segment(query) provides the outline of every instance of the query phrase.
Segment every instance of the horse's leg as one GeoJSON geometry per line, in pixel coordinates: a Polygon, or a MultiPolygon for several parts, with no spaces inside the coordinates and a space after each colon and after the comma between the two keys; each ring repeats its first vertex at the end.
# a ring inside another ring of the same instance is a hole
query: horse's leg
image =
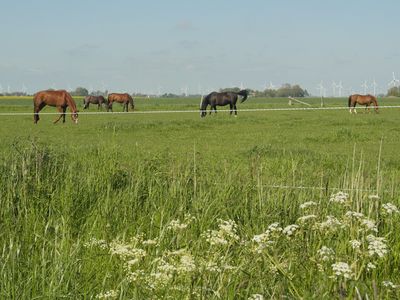
{"type": "Polygon", "coordinates": [[[59,106],[57,106],[57,109],[60,113],[59,117],[54,121],[53,122],[55,125],[63,116],[63,108],[62,108],[59,106]]]}
{"type": "Polygon", "coordinates": [[[233,104],[230,103],[229,106],[230,104],[230,115],[232,115],[233,109],[233,104]]]}
{"type": "Polygon", "coordinates": [[[63,119],[63,123],[65,123],[66,111],[67,107],[65,105],[62,109],[63,111],[63,115],[62,113],[63,119]]]}
{"type": "Polygon", "coordinates": [[[234,105],[235,117],[237,117],[237,108],[235,103],[234,105]]]}

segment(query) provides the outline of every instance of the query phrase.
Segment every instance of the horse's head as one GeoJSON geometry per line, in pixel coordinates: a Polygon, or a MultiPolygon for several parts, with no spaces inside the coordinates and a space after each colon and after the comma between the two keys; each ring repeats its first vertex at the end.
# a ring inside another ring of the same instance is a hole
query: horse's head
{"type": "Polygon", "coordinates": [[[206,99],[208,98],[203,96],[202,97],[200,103],[200,114],[201,118],[205,117],[207,114],[206,110],[207,108],[208,103],[206,99]]]}
{"type": "Polygon", "coordinates": [[[75,112],[74,110],[71,114],[71,118],[75,124],[78,124],[78,112],[79,112],[77,109],[75,112]]]}
{"type": "Polygon", "coordinates": [[[377,100],[375,96],[371,96],[372,101],[374,105],[374,109],[376,113],[379,113],[378,108],[378,104],[377,100]]]}

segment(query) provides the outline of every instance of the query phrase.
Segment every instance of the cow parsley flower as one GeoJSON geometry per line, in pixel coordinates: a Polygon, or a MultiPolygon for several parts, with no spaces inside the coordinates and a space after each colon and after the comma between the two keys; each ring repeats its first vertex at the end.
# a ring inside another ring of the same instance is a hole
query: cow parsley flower
{"type": "Polygon", "coordinates": [[[328,247],[324,246],[322,246],[317,252],[318,255],[322,261],[328,261],[333,259],[335,255],[335,254],[334,250],[328,247]]]}
{"type": "Polygon", "coordinates": [[[247,299],[250,300],[264,300],[264,296],[260,294],[253,294],[247,299]]]}
{"type": "Polygon", "coordinates": [[[345,216],[346,218],[359,220],[363,218],[365,216],[361,213],[352,211],[347,211],[345,214],[345,216]]]}
{"type": "Polygon", "coordinates": [[[355,249],[355,250],[360,248],[361,244],[361,242],[357,240],[352,240],[348,243],[350,243],[352,248],[355,249]]]}
{"type": "Polygon", "coordinates": [[[102,239],[91,238],[88,242],[84,243],[84,247],[89,248],[95,247],[99,247],[99,248],[104,250],[108,248],[108,245],[106,241],[102,239]]]}
{"type": "Polygon", "coordinates": [[[382,212],[385,214],[390,215],[399,213],[399,210],[394,204],[390,203],[386,203],[382,205],[382,212]]]}
{"type": "Polygon", "coordinates": [[[313,215],[309,215],[303,216],[298,218],[297,221],[298,223],[303,224],[308,222],[317,218],[317,216],[312,214],[313,215]]]}
{"type": "Polygon", "coordinates": [[[232,220],[225,221],[223,220],[219,220],[219,229],[217,230],[210,230],[203,234],[208,242],[212,245],[226,245],[231,242],[234,242],[239,240],[239,236],[237,234],[237,227],[236,223],[232,220]]]}
{"type": "Polygon", "coordinates": [[[388,288],[391,289],[396,289],[400,286],[398,285],[393,284],[391,281],[390,281],[383,281],[382,284],[383,286],[388,288]]]}
{"type": "Polygon", "coordinates": [[[284,234],[288,237],[291,237],[296,231],[299,227],[298,225],[294,224],[290,225],[289,225],[284,228],[282,232],[284,234]]]}
{"type": "Polygon", "coordinates": [[[370,270],[376,269],[376,265],[370,262],[367,264],[367,271],[372,271],[370,270]]]}
{"type": "Polygon", "coordinates": [[[349,195],[349,194],[343,192],[339,192],[335,194],[332,194],[329,201],[332,202],[341,204],[345,204],[347,202],[349,195]]]}
{"type": "Polygon", "coordinates": [[[365,218],[361,220],[361,225],[364,229],[366,231],[371,231],[378,232],[378,229],[375,222],[374,221],[367,218],[365,218]]]}
{"type": "Polygon", "coordinates": [[[347,263],[343,262],[340,262],[332,264],[332,269],[336,277],[343,277],[347,279],[351,279],[353,276],[353,274],[350,267],[347,263]]]}
{"type": "Polygon", "coordinates": [[[387,252],[388,254],[388,251],[385,238],[379,237],[377,237],[373,235],[369,235],[367,236],[368,246],[368,252],[369,256],[377,256],[380,258],[384,257],[387,252]]]}
{"type": "Polygon", "coordinates": [[[336,218],[332,216],[328,215],[326,218],[326,221],[316,224],[318,225],[319,229],[324,230],[334,230],[339,227],[342,226],[342,223],[336,218]]]}
{"type": "Polygon", "coordinates": [[[96,294],[96,299],[114,299],[118,297],[118,295],[117,291],[114,290],[110,290],[103,293],[99,293],[97,296],[96,294]]]}
{"type": "Polygon", "coordinates": [[[301,210],[302,209],[306,209],[310,207],[317,206],[317,203],[313,201],[309,201],[307,202],[306,202],[302,204],[299,206],[301,210]]]}

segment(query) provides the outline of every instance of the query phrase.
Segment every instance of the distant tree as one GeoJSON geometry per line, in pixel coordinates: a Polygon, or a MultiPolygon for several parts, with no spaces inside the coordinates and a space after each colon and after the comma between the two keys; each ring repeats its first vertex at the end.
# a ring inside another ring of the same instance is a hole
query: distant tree
{"type": "Polygon", "coordinates": [[[389,89],[387,93],[387,96],[391,96],[400,97],[400,87],[393,87],[389,89]]]}
{"type": "Polygon", "coordinates": [[[75,89],[76,90],[71,92],[71,95],[76,96],[85,96],[89,95],[89,93],[87,89],[82,87],[78,87],[75,89]]]}
{"type": "Polygon", "coordinates": [[[240,88],[238,87],[234,87],[230,88],[221,88],[220,87],[219,92],[239,92],[240,90],[240,88]]]}

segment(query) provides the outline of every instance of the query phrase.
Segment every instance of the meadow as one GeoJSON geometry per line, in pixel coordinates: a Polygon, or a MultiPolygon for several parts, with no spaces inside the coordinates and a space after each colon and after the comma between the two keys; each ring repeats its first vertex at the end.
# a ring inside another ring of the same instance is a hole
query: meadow
{"type": "MultiPolygon", "coordinates": [[[[285,299],[395,299],[400,297],[400,267],[399,209],[400,201],[399,108],[381,109],[379,114],[361,112],[351,116],[347,110],[272,111],[246,112],[240,109],[265,108],[289,108],[287,99],[250,98],[239,105],[237,119],[224,112],[201,119],[197,113],[119,114],[80,114],[78,125],[73,124],[68,114],[65,124],[52,124],[55,115],[42,115],[38,125],[33,125],[33,116],[0,116],[0,298],[11,299],[285,299]]],[[[134,100],[138,112],[157,110],[197,110],[200,99],[143,99],[134,100]]],[[[0,112],[32,112],[32,98],[4,98],[0,99],[0,112]]],[[[323,99],[327,107],[346,107],[347,98],[323,99]]],[[[379,105],[400,105],[400,98],[379,99],[379,105]]],[[[318,108],[320,98],[304,100],[318,108]]],[[[79,109],[83,111],[81,98],[76,98],[79,109]]],[[[55,108],[45,108],[43,112],[54,112],[55,108]]],[[[94,113],[98,109],[91,105],[89,111],[94,113]]],[[[117,104],[113,111],[123,111],[117,104]]]]}

